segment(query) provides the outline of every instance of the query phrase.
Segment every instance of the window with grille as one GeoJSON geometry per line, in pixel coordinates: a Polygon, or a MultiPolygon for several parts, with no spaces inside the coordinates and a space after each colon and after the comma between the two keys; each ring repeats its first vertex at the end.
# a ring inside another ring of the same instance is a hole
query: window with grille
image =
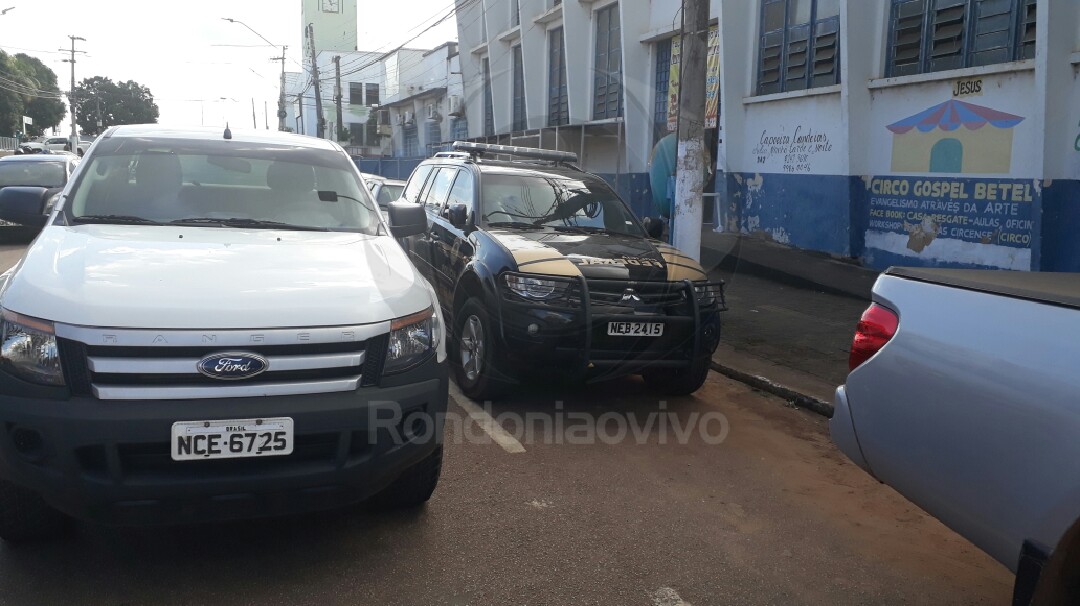
{"type": "Polygon", "coordinates": [[[459,118],[454,118],[451,123],[452,137],[455,140],[464,140],[469,138],[468,127],[468,121],[464,116],[459,118]]]}
{"type": "Polygon", "coordinates": [[[426,123],[426,131],[425,135],[427,140],[427,145],[434,145],[442,142],[441,125],[437,122],[431,121],[426,123]]]}
{"type": "Polygon", "coordinates": [[[1035,57],[1037,0],[892,0],[887,67],[887,76],[892,77],[1003,63],[1035,57]]]}
{"type": "Polygon", "coordinates": [[[562,27],[549,31],[549,91],[548,126],[557,126],[569,124],[568,95],[563,33],[562,27]]]}
{"type": "Polygon", "coordinates": [[[513,47],[513,89],[512,101],[513,119],[512,130],[517,131],[522,131],[527,129],[525,92],[524,87],[523,60],[522,49],[520,45],[513,47]]]}
{"type": "Polygon", "coordinates": [[[668,98],[671,64],[672,39],[667,39],[658,42],[655,46],[656,52],[656,71],[654,117],[654,141],[658,141],[668,133],[668,114],[669,102],[668,98]]]}
{"type": "Polygon", "coordinates": [[[840,0],[762,0],[761,6],[758,63],[757,93],[761,95],[834,85],[840,82],[840,43],[839,22],[840,0]]]}
{"type": "Polygon", "coordinates": [[[482,62],[482,67],[484,83],[484,92],[485,136],[495,136],[495,126],[493,110],[493,96],[490,69],[490,62],[488,58],[484,58],[482,62]]]}
{"type": "Polygon", "coordinates": [[[349,104],[354,105],[363,105],[363,83],[351,82],[349,84],[349,104]]]}
{"type": "Polygon", "coordinates": [[[410,126],[406,126],[403,133],[404,137],[404,153],[406,157],[418,157],[421,155],[418,128],[415,124],[410,126]]]}
{"type": "Polygon", "coordinates": [[[364,146],[364,123],[349,123],[350,140],[349,144],[353,146],[364,146]]]}
{"type": "Polygon", "coordinates": [[[594,72],[594,97],[593,120],[621,117],[623,113],[622,92],[621,36],[620,19],[618,10],[619,5],[615,3],[596,12],[597,27],[594,72]]]}
{"type": "Polygon", "coordinates": [[[380,147],[381,141],[378,132],[378,121],[375,113],[373,111],[369,116],[364,129],[364,145],[371,147],[380,147]]]}

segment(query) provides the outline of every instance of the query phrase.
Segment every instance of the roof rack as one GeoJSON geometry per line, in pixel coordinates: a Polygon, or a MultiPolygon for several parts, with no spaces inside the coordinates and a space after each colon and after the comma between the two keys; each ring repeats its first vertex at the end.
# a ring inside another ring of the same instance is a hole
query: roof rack
{"type": "Polygon", "coordinates": [[[472,157],[472,155],[468,153],[464,152],[446,151],[438,152],[434,154],[433,158],[449,158],[468,159],[472,157]]]}
{"type": "Polygon", "coordinates": [[[474,158],[481,154],[501,154],[515,157],[549,161],[557,163],[573,164],[578,162],[578,157],[575,153],[523,147],[466,142],[457,141],[453,143],[451,147],[454,152],[442,152],[446,153],[463,152],[474,158]]]}

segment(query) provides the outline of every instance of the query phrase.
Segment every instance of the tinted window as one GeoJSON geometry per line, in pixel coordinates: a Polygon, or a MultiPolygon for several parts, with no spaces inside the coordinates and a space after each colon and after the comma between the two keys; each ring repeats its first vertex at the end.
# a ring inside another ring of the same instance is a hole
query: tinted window
{"type": "Polygon", "coordinates": [[[453,168],[440,168],[432,180],[432,184],[429,188],[425,196],[425,205],[430,209],[439,209],[445,202],[455,177],[458,171],[453,168]]]}
{"type": "Polygon", "coordinates": [[[422,191],[427,178],[433,169],[433,165],[421,165],[413,172],[404,191],[403,198],[411,202],[420,202],[419,197],[422,191]]]}
{"type": "Polygon", "coordinates": [[[474,187],[473,186],[473,178],[471,173],[462,170],[455,182],[450,194],[448,202],[450,205],[459,204],[463,204],[468,207],[472,207],[474,187]]]}
{"type": "Polygon", "coordinates": [[[0,162],[0,187],[11,186],[34,186],[51,188],[63,186],[66,182],[65,169],[62,163],[56,162],[22,162],[11,161],[7,162],[0,162]]]}
{"type": "Polygon", "coordinates": [[[88,166],[83,170],[66,211],[72,219],[90,215],[129,215],[165,223],[195,218],[208,219],[277,222],[310,228],[361,232],[374,234],[379,222],[375,204],[346,156],[332,151],[268,145],[233,147],[216,141],[154,140],[121,138],[101,142],[88,166]],[[336,202],[322,201],[319,192],[335,192],[339,196],[336,202]]]}
{"type": "Polygon", "coordinates": [[[601,228],[615,232],[639,236],[644,234],[624,203],[604,183],[592,180],[585,181],[559,176],[532,176],[505,174],[485,174],[482,178],[482,220],[491,225],[508,222],[551,227],[563,226],[570,227],[601,228]]]}

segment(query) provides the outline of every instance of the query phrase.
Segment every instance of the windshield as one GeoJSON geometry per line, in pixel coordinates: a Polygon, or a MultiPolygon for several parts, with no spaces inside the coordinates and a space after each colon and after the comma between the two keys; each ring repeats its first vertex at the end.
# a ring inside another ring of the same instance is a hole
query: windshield
{"type": "Polygon", "coordinates": [[[379,190],[377,196],[377,201],[380,206],[385,206],[394,201],[400,199],[404,186],[402,185],[398,185],[384,184],[379,190]]]}
{"type": "Polygon", "coordinates": [[[257,227],[260,221],[270,227],[276,223],[301,228],[376,233],[380,221],[370,197],[347,158],[332,151],[268,145],[229,145],[219,141],[147,140],[105,140],[94,153],[75,188],[66,212],[73,221],[107,220],[110,216],[143,219],[149,222],[172,223],[196,220],[208,225],[217,220],[257,227]],[[336,192],[336,201],[320,199],[320,192],[336,192]]]}
{"type": "Polygon", "coordinates": [[[644,235],[638,224],[623,202],[604,183],[593,180],[585,181],[559,176],[536,176],[516,174],[484,174],[482,181],[482,220],[489,224],[511,223],[541,227],[591,228],[636,236],[644,235]]]}
{"type": "Polygon", "coordinates": [[[59,162],[22,162],[11,161],[7,162],[0,162],[0,187],[13,186],[33,186],[50,188],[61,187],[66,183],[66,172],[63,164],[59,162]]]}

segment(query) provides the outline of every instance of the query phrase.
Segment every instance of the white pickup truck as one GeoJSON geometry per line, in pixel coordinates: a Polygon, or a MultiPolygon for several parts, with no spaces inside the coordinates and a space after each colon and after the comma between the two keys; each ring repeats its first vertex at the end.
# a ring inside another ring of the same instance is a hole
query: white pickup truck
{"type": "Polygon", "coordinates": [[[1080,604],[1080,338],[1080,274],[894,268],[881,275],[873,289],[873,303],[860,320],[851,353],[851,374],[836,395],[836,411],[830,423],[833,440],[848,457],[1017,573],[1013,604],[1080,604]]]}
{"type": "Polygon", "coordinates": [[[47,190],[29,187],[0,189],[0,218],[45,225],[20,262],[0,278],[0,537],[10,541],[31,540],[58,532],[69,516],[110,524],[151,524],[280,515],[343,506],[370,499],[386,507],[414,507],[428,500],[438,482],[448,384],[443,327],[435,292],[413,267],[396,240],[424,227],[423,209],[393,209],[394,231],[386,225],[351,159],[335,143],[289,134],[198,129],[174,130],[153,126],[114,127],[101,136],[69,181],[51,214],[43,214],[47,190]]]}

